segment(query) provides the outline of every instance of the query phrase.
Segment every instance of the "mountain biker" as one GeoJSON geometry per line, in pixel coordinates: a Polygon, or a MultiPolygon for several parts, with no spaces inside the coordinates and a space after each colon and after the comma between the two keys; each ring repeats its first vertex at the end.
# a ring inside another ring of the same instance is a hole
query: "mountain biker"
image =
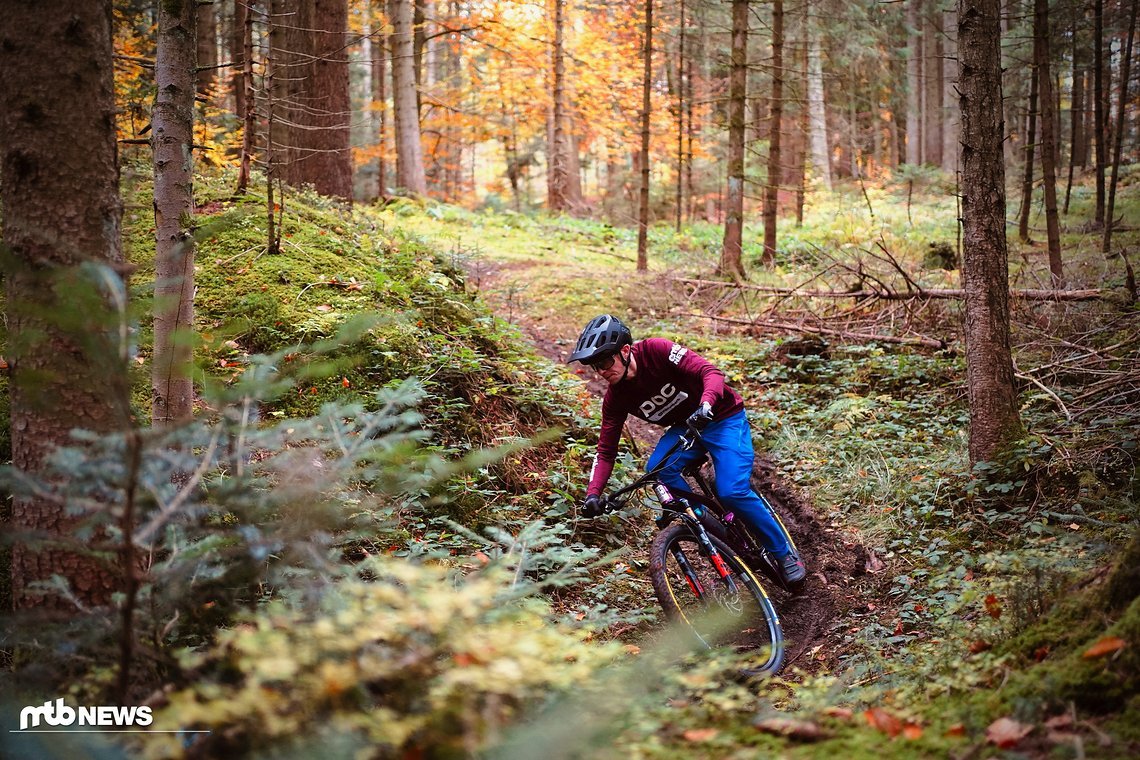
{"type": "Polygon", "coordinates": [[[687,429],[687,425],[702,432],[701,445],[679,453],[658,475],[667,487],[688,490],[680,471],[706,450],[713,462],[717,495],[724,506],[744,518],[774,557],[788,585],[800,585],[806,576],[804,562],[785,537],[768,504],[751,488],[750,479],[755,454],[741,396],[725,384],[724,373],[690,349],[663,338],[647,338],[634,343],[629,328],[613,315],[603,314],[589,321],[566,363],[579,362],[597,372],[609,385],[602,403],[602,420],[596,454],[583,507],[584,516],[594,517],[602,513],[601,495],[612,472],[623,426],[628,414],[667,428],[647,464],[647,470],[656,467],[665,453],[687,429]]]}

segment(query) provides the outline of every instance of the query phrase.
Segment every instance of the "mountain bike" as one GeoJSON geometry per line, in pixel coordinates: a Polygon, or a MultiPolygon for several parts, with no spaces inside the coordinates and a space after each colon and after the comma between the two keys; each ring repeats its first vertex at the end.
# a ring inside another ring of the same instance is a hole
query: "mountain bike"
{"type": "MultiPolygon", "coordinates": [[[[699,487],[699,492],[669,488],[657,477],[674,454],[700,444],[700,433],[691,428],[662,456],[660,464],[634,481],[604,497],[603,508],[609,512],[623,508],[634,494],[648,489],[658,502],[657,533],[650,547],[650,573],[656,596],[668,618],[686,624],[706,647],[727,646],[739,651],[756,651],[762,660],[758,667],[747,669],[749,675],[775,674],[782,666],[785,654],[782,628],[774,605],[753,570],[754,567],[787,590],[775,561],[743,521],[738,519],[717,500],[713,486],[700,470],[708,454],[684,468],[682,475],[699,487]]],[[[791,544],[791,538],[777,516],[777,521],[791,544]]]]}

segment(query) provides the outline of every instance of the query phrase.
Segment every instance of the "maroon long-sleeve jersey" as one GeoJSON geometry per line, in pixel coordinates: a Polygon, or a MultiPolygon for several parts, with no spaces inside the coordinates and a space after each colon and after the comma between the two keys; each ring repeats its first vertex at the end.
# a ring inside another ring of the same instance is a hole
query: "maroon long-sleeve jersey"
{"type": "Polygon", "coordinates": [[[743,410],[743,400],[734,390],[726,385],[724,375],[717,367],[696,353],[667,339],[649,338],[633,344],[632,354],[637,364],[636,377],[624,379],[608,388],[602,403],[602,422],[594,465],[587,490],[588,494],[600,494],[611,476],[624,423],[629,414],[665,428],[682,423],[705,401],[711,405],[714,420],[722,419],[743,410]]]}

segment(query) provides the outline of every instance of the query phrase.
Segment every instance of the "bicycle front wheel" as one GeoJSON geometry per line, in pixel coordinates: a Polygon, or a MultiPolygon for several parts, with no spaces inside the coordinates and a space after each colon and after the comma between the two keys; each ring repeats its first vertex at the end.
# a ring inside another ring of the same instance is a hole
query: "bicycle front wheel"
{"type": "Polygon", "coordinates": [[[697,538],[686,524],[674,524],[656,536],[650,550],[650,573],[656,595],[667,617],[688,626],[706,647],[725,646],[741,652],[747,651],[758,658],[757,665],[748,669],[751,674],[775,674],[782,667],[785,652],[781,625],[775,609],[755,575],[735,552],[714,536],[709,536],[727,571],[727,577],[722,577],[711,557],[704,553],[697,538]]]}

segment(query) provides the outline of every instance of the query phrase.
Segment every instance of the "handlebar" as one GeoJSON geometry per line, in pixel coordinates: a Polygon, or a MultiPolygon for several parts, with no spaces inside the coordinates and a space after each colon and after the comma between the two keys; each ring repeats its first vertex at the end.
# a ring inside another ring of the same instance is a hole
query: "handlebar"
{"type": "Polygon", "coordinates": [[[634,481],[608,495],[600,495],[602,514],[623,509],[628,502],[631,495],[653,481],[658,473],[664,468],[669,458],[678,451],[688,451],[703,440],[700,431],[687,423],[687,431],[680,436],[676,442],[662,457],[658,466],[647,472],[634,481]]]}

